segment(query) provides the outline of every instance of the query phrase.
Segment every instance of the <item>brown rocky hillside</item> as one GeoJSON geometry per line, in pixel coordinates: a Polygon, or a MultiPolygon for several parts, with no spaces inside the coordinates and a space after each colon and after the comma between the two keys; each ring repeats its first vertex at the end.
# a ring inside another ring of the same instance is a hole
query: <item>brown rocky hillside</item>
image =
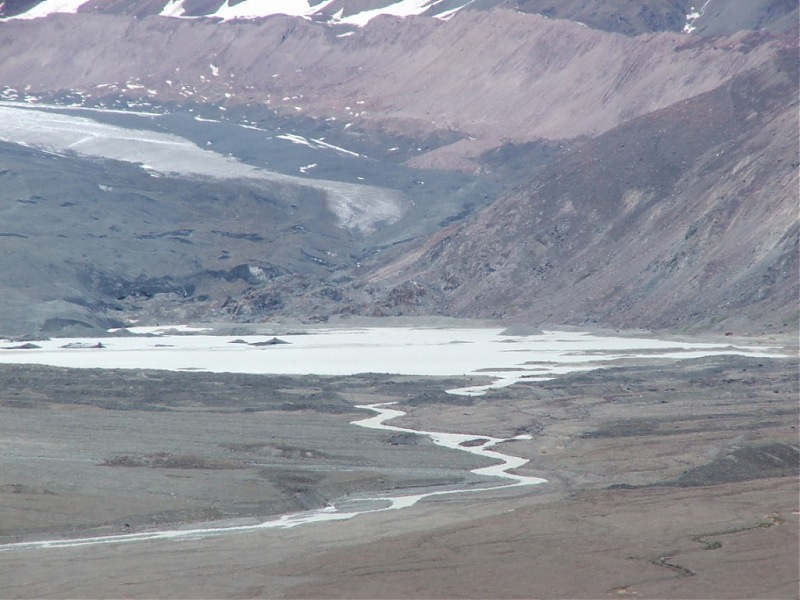
{"type": "Polygon", "coordinates": [[[151,17],[143,19],[88,14],[58,15],[32,21],[13,21],[0,25],[0,48],[25,48],[24,52],[3,52],[0,58],[0,76],[6,85],[32,90],[78,90],[96,97],[118,89],[130,96],[147,95],[150,89],[162,100],[265,104],[279,111],[343,121],[410,135],[440,130],[454,132],[463,139],[415,161],[416,166],[476,170],[474,156],[505,141],[521,142],[539,138],[559,139],[598,134],[635,117],[713,89],[731,77],[771,59],[786,43],[784,38],[746,31],[727,38],[692,38],[675,32],[631,37],[594,30],[577,23],[507,10],[460,13],[447,23],[425,18],[379,18],[347,37],[338,37],[327,27],[299,19],[277,16],[253,23],[220,23],[151,17]]]}
{"type": "Polygon", "coordinates": [[[544,172],[463,225],[452,226],[412,253],[371,273],[370,281],[400,285],[411,280],[421,290],[419,304],[449,308],[454,314],[540,320],[547,322],[597,323],[658,328],[796,328],[798,313],[798,141],[797,62],[792,50],[766,65],[739,75],[714,90],[631,121],[583,143],[547,167],[544,172]]]}
{"type": "MultiPolygon", "coordinates": [[[[10,182],[0,189],[5,297],[10,298],[0,320],[17,324],[29,313],[34,329],[44,323],[101,326],[130,319],[268,319],[280,314],[315,320],[342,314],[442,314],[548,322],[678,329],[786,330],[798,326],[798,35],[796,6],[781,0],[712,0],[693,24],[702,35],[679,32],[686,2],[553,2],[479,3],[445,21],[424,16],[375,18],[366,27],[346,29],[288,15],[229,22],[153,16],[155,2],[134,16],[128,3],[97,0],[78,13],[0,22],[0,97],[27,105],[47,99],[101,109],[157,111],[135,125],[172,133],[259,167],[307,179],[311,189],[188,179],[154,179],[134,166],[37,151],[10,138],[0,149],[0,175],[10,182]],[[318,186],[324,180],[343,181],[397,200],[390,220],[375,220],[368,232],[348,228],[334,217],[335,205],[318,186]],[[194,210],[197,191],[208,192],[209,209],[194,210]],[[42,163],[51,165],[50,178],[39,177],[42,163]]],[[[128,116],[108,112],[91,117],[126,125],[128,116]]],[[[216,10],[217,1],[191,4],[197,11],[216,10]]]]}

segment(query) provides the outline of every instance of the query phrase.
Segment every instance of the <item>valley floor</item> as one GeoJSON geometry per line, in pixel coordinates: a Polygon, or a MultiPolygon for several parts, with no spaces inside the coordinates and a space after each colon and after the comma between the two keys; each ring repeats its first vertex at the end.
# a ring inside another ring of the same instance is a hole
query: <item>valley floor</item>
{"type": "MultiPolygon", "coordinates": [[[[798,598],[798,366],[797,359],[714,356],[659,365],[634,364],[493,390],[484,397],[449,396],[438,390],[479,383],[482,379],[374,375],[302,377],[144,371],[82,370],[20,365],[0,365],[0,595],[4,598],[89,597],[240,598],[244,597],[481,598],[798,598]],[[486,485],[486,480],[467,472],[488,462],[468,453],[444,449],[419,436],[353,427],[350,423],[369,414],[354,405],[396,400],[407,414],[392,424],[411,428],[509,437],[527,433],[532,437],[500,444],[501,452],[530,459],[517,473],[548,479],[541,485],[429,498],[408,509],[367,514],[351,520],[204,538],[56,548],[2,549],[7,543],[193,527],[200,523],[245,524],[339,500],[385,493],[486,485]]],[[[778,340],[792,358],[798,356],[793,340],[778,340]]]]}

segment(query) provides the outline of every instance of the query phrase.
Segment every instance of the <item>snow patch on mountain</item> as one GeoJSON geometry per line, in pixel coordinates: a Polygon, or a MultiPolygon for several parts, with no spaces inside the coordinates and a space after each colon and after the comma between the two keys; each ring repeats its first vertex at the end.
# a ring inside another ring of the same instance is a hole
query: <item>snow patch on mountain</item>
{"type": "Polygon", "coordinates": [[[51,14],[58,13],[76,13],[80,7],[87,3],[89,0],[44,0],[24,13],[7,19],[33,19],[45,17],[51,14]]]}
{"type": "Polygon", "coordinates": [[[260,0],[245,0],[232,6],[228,0],[226,0],[220,8],[210,16],[221,18],[227,20],[242,18],[259,18],[279,14],[294,16],[309,16],[320,12],[335,0],[327,0],[312,8],[306,0],[274,0],[267,2],[260,0]]]}
{"type": "MultiPolygon", "coordinates": [[[[325,10],[335,2],[340,4],[342,0],[324,0],[312,6],[309,0],[244,0],[233,5],[229,0],[225,0],[218,8],[207,13],[204,16],[227,21],[238,19],[255,19],[278,15],[283,15],[307,18],[317,17],[332,24],[354,25],[362,27],[376,17],[383,15],[403,17],[421,14],[431,10],[435,11],[437,6],[447,3],[447,7],[434,16],[446,20],[466,5],[470,4],[475,0],[464,0],[460,6],[452,7],[452,3],[445,0],[398,0],[382,7],[355,12],[343,17],[345,10],[341,9],[331,16],[325,10]]],[[[75,13],[84,5],[88,4],[90,0],[44,0],[25,12],[2,20],[42,18],[55,13],[75,13]]],[[[178,18],[198,18],[187,15],[183,0],[168,0],[158,14],[163,17],[178,18]]]]}
{"type": "Polygon", "coordinates": [[[356,157],[360,157],[361,155],[352,151],[326,142],[322,139],[317,139],[313,138],[309,139],[303,137],[295,134],[283,134],[275,136],[279,139],[282,139],[298,145],[304,145],[309,147],[318,149],[322,148],[327,149],[334,150],[338,152],[356,157]]]}
{"type": "MultiPolygon", "coordinates": [[[[363,27],[372,19],[382,15],[386,15],[398,17],[404,17],[422,14],[437,5],[441,4],[444,0],[401,0],[387,6],[361,12],[345,17],[340,18],[337,23],[353,25],[363,27]]],[[[463,6],[456,9],[451,9],[443,12],[448,18],[463,6]]]]}
{"type": "Polygon", "coordinates": [[[706,0],[702,7],[698,10],[693,6],[691,7],[691,11],[685,16],[686,22],[684,26],[683,33],[690,33],[696,29],[695,22],[704,15],[706,8],[711,0],[706,0]]]}
{"type": "Polygon", "coordinates": [[[167,2],[167,3],[159,14],[160,16],[171,17],[180,17],[185,14],[185,10],[183,6],[184,0],[171,0],[167,2]]]}
{"type": "MultiPolygon", "coordinates": [[[[224,20],[259,18],[279,14],[309,18],[316,15],[324,15],[327,7],[337,0],[325,0],[312,7],[307,0],[274,0],[270,2],[264,2],[260,0],[246,0],[231,6],[229,0],[226,0],[218,10],[209,16],[220,18],[224,20]]],[[[443,3],[446,0],[400,0],[381,7],[357,12],[347,16],[343,16],[344,11],[340,10],[330,18],[329,23],[363,26],[376,17],[384,15],[403,17],[421,14],[443,3]]],[[[467,0],[462,6],[442,11],[443,18],[448,18],[467,4],[471,4],[473,0],[467,0]]]]}

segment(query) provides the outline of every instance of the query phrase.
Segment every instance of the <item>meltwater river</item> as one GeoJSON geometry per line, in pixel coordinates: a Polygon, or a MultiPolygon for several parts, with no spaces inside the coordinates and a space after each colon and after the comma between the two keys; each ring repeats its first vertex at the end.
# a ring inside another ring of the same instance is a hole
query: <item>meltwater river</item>
{"type": "MultiPolygon", "coordinates": [[[[448,390],[451,394],[480,395],[490,388],[511,385],[520,380],[533,381],[550,379],[564,373],[602,368],[616,361],[645,358],[656,362],[728,354],[762,357],[777,356],[774,348],[664,340],[642,337],[609,337],[577,332],[549,331],[533,335],[504,335],[502,329],[466,328],[411,328],[314,329],[291,335],[282,335],[277,343],[271,336],[248,336],[242,337],[207,335],[201,330],[168,327],[131,329],[143,336],[43,340],[25,348],[8,340],[0,342],[0,363],[48,365],[77,368],[116,368],[276,374],[348,375],[367,372],[430,376],[487,376],[495,380],[485,385],[448,390]]],[[[497,479],[496,485],[445,490],[411,495],[381,496],[347,499],[316,510],[288,514],[268,520],[229,525],[153,531],[117,535],[22,542],[0,546],[0,552],[7,551],[129,543],[150,540],[185,540],[272,529],[283,529],[314,523],[352,519],[364,514],[409,508],[428,497],[479,492],[546,483],[544,479],[512,473],[529,461],[494,449],[499,443],[531,438],[526,435],[505,439],[479,434],[464,434],[410,429],[391,425],[391,420],[405,414],[396,404],[373,404],[356,406],[376,414],[353,422],[355,426],[424,436],[443,447],[494,459],[497,464],[472,470],[475,474],[497,479]]]]}

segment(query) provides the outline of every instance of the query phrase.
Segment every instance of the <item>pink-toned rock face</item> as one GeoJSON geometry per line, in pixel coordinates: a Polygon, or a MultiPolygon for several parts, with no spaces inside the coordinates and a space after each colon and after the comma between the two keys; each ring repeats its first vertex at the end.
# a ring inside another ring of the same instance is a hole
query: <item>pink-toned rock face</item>
{"type": "MultiPolygon", "coordinates": [[[[796,92],[795,76],[778,61],[712,91],[620,126],[581,145],[540,172],[533,185],[507,195],[470,222],[427,247],[414,266],[404,266],[389,277],[392,282],[408,277],[428,287],[430,298],[450,280],[447,299],[466,313],[518,315],[543,314],[554,321],[594,319],[619,325],[637,323],[651,327],[680,327],[699,321],[710,324],[731,318],[732,327],[751,326],[790,327],[797,282],[796,150],[797,124],[790,99],[796,92]]],[[[389,266],[379,273],[392,273],[389,266]]]]}
{"type": "Polygon", "coordinates": [[[776,40],[753,40],[753,35],[741,35],[719,43],[673,34],[632,38],[591,29],[573,22],[505,11],[479,12],[470,11],[445,22],[427,18],[380,18],[345,38],[335,35],[340,29],[280,15],[256,22],[230,23],[157,18],[137,20],[90,15],[58,15],[29,22],[7,22],[0,31],[4,43],[13,46],[18,39],[58,40],[58,44],[29,45],[25,52],[5,55],[0,62],[0,71],[8,85],[31,85],[34,90],[76,89],[98,93],[97,86],[113,83],[134,96],[150,88],[158,98],[183,101],[182,87],[191,88],[195,97],[230,104],[258,101],[278,110],[322,118],[331,117],[400,132],[455,130],[477,142],[457,146],[445,161],[431,157],[430,165],[445,168],[502,141],[523,142],[540,138],[557,139],[599,134],[627,120],[712,89],[739,73],[769,60],[782,44],[776,40]],[[143,88],[125,87],[133,76],[143,88]]]}
{"type": "MultiPolygon", "coordinates": [[[[160,282],[149,291],[192,289],[206,300],[191,308],[194,317],[218,310],[228,317],[253,319],[281,312],[317,320],[336,314],[438,314],[662,327],[725,326],[789,327],[796,281],[796,121],[792,104],[797,81],[789,62],[796,49],[797,32],[750,31],[767,23],[776,31],[791,12],[757,2],[720,14],[674,2],[634,15],[588,2],[566,2],[555,12],[534,1],[509,9],[461,10],[446,19],[411,13],[410,3],[383,4],[388,13],[363,24],[341,24],[350,16],[373,11],[377,4],[297,4],[283,11],[295,15],[304,5],[319,15],[232,19],[257,5],[192,2],[141,5],[134,16],[128,3],[41,3],[27,12],[6,2],[5,13],[74,12],[0,22],[0,66],[1,98],[31,105],[49,98],[81,105],[176,113],[155,126],[186,137],[196,156],[216,157],[225,174],[205,167],[199,159],[179,173],[231,178],[257,164],[279,202],[267,206],[260,228],[213,227],[229,238],[250,241],[233,249],[194,245],[210,215],[196,212],[188,219],[167,208],[180,223],[159,233],[128,227],[149,240],[179,230],[185,247],[154,275],[150,260],[130,252],[108,266],[109,248],[98,256],[66,247],[61,253],[87,255],[80,276],[100,270],[128,290],[132,281],[160,282]],[[209,280],[230,280],[249,265],[268,269],[272,276],[224,290],[209,280]],[[721,37],[699,36],[700,29],[729,29],[742,22],[745,30],[721,37]],[[261,137],[244,140],[242,130],[221,132],[230,122],[261,137]],[[339,153],[335,161],[321,162],[311,151],[339,153]],[[301,203],[289,190],[309,182],[301,203]],[[692,26],[683,34],[678,15],[692,26]]],[[[65,144],[79,156],[129,161],[162,176],[166,168],[103,140],[101,153],[94,138],[65,144]]],[[[8,181],[9,200],[28,202],[36,223],[55,218],[29,199],[12,197],[21,186],[8,181]]],[[[16,253],[31,232],[10,230],[16,253]]],[[[246,210],[226,216],[252,222],[254,204],[246,210]]],[[[30,136],[6,137],[7,141],[30,144],[30,136]]]]}

